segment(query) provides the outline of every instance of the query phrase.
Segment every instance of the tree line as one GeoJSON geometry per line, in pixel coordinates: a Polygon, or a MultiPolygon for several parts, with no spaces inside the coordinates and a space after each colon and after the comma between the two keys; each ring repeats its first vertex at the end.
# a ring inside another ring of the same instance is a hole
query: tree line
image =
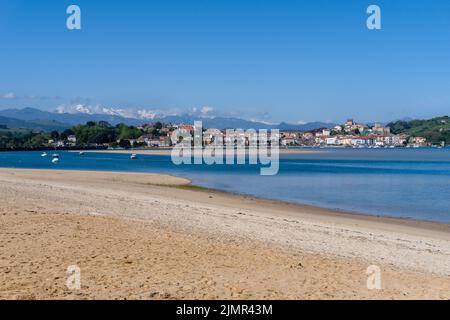
{"type": "Polygon", "coordinates": [[[129,139],[136,139],[144,134],[143,130],[133,126],[129,126],[123,123],[113,126],[104,121],[96,122],[90,121],[83,125],[77,125],[63,131],[41,132],[31,131],[33,130],[0,128],[0,148],[4,149],[11,148],[33,148],[46,147],[54,144],[60,141],[67,143],[70,136],[76,136],[76,145],[80,146],[99,145],[103,145],[107,144],[113,147],[129,147],[129,139]]]}

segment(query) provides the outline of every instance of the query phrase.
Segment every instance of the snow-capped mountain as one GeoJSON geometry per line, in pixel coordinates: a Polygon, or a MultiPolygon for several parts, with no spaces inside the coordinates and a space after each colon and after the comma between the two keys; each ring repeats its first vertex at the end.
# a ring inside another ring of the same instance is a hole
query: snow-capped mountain
{"type": "Polygon", "coordinates": [[[56,113],[61,114],[78,114],[99,115],[118,116],[118,117],[138,119],[147,120],[152,120],[159,117],[163,117],[166,115],[171,115],[171,112],[168,113],[161,110],[155,110],[139,109],[135,110],[131,109],[126,109],[109,107],[98,105],[75,104],[73,105],[61,105],[56,108],[56,113]]]}
{"type": "Polygon", "coordinates": [[[0,110],[0,116],[27,121],[54,121],[68,126],[80,124],[83,124],[89,121],[105,121],[113,125],[124,123],[135,126],[158,121],[165,123],[181,124],[179,123],[192,124],[198,120],[202,120],[204,127],[224,129],[228,128],[255,129],[271,129],[294,130],[305,131],[319,128],[332,127],[336,125],[332,123],[316,122],[301,124],[287,124],[289,123],[274,124],[231,117],[214,116],[211,108],[192,109],[187,112],[182,114],[178,114],[174,112],[165,112],[157,110],[141,110],[133,111],[121,109],[106,108],[99,106],[90,107],[83,105],[74,105],[68,109],[61,106],[54,112],[45,111],[33,108],[15,109],[0,110]]]}

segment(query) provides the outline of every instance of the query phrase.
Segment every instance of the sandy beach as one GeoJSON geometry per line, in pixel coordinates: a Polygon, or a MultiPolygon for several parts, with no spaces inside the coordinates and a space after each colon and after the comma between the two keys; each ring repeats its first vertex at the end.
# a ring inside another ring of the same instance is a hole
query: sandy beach
{"type": "Polygon", "coordinates": [[[154,174],[0,169],[0,299],[450,299],[450,225],[415,221],[363,216],[306,206],[283,203],[194,188],[186,179],[154,174]],[[368,290],[366,269],[373,264],[381,268],[381,290],[368,290]],[[76,264],[81,270],[81,290],[67,288],[67,267],[76,264]]]}

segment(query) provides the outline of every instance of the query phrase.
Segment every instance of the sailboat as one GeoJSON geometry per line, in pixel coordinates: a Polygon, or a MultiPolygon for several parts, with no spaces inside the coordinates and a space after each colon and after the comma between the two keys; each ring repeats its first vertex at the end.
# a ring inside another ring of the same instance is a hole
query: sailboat
{"type": "Polygon", "coordinates": [[[58,153],[56,153],[56,149],[57,150],[55,146],[55,153],[52,154],[52,163],[58,163],[59,161],[59,157],[60,157],[58,153]]]}

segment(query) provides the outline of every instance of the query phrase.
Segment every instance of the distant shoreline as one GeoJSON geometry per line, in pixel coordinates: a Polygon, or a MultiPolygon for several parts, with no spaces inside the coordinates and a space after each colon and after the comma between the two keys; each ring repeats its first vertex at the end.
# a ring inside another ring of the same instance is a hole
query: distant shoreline
{"type": "MultiPolygon", "coordinates": [[[[169,149],[118,149],[96,150],[88,150],[85,152],[105,153],[122,154],[153,155],[171,155],[171,148],[169,149]]],[[[289,149],[279,148],[279,154],[315,154],[326,153],[326,150],[317,150],[313,149],[309,150],[301,149],[289,149]]],[[[244,152],[247,154],[249,150],[247,149],[232,149],[232,152],[236,152],[240,154],[244,152]]],[[[226,154],[226,150],[224,150],[224,154],[226,154]]]]}
{"type": "MultiPolygon", "coordinates": [[[[91,146],[82,147],[84,146],[75,146],[73,147],[46,147],[24,148],[20,147],[16,148],[0,148],[0,152],[20,152],[53,151],[64,151],[75,152],[80,151],[91,152],[106,153],[127,154],[150,155],[170,155],[172,148],[135,149],[110,149],[106,146],[93,147],[91,146]]],[[[329,150],[337,149],[342,150],[409,150],[432,149],[438,150],[441,149],[450,149],[450,146],[442,147],[427,146],[414,148],[403,147],[387,148],[355,148],[342,146],[320,147],[300,147],[279,147],[279,154],[312,154],[325,153],[329,150]]],[[[245,149],[247,153],[249,149],[245,149]]],[[[238,148],[233,150],[239,150],[238,148]]]]}
{"type": "Polygon", "coordinates": [[[92,147],[75,146],[73,147],[39,147],[27,148],[23,147],[13,148],[0,148],[0,152],[18,152],[49,151],[91,151],[96,152],[107,149],[108,148],[104,146],[92,147]]]}

